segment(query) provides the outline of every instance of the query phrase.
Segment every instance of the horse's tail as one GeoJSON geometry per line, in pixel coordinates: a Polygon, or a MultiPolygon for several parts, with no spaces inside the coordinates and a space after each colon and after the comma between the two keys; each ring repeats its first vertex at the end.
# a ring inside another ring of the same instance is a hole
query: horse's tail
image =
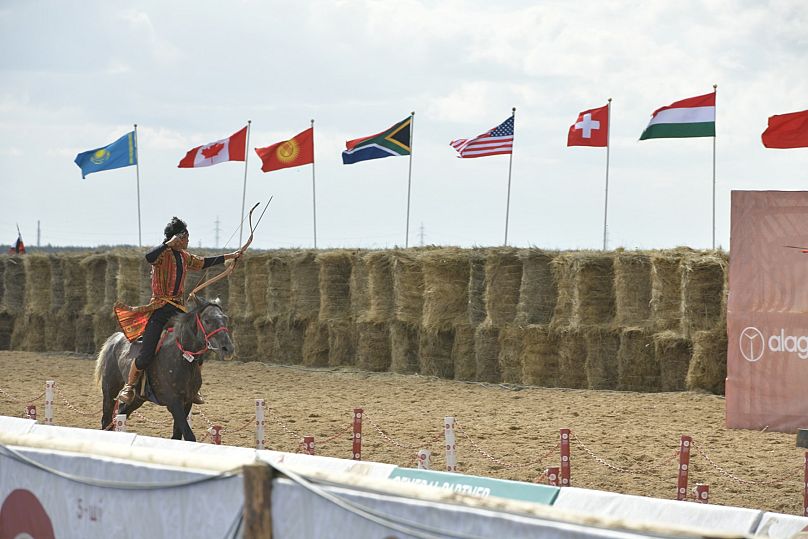
{"type": "Polygon", "coordinates": [[[119,334],[117,333],[109,337],[105,342],[98,354],[96,361],[94,373],[94,379],[97,386],[100,385],[104,368],[112,355],[111,350],[117,340],[119,334]]]}

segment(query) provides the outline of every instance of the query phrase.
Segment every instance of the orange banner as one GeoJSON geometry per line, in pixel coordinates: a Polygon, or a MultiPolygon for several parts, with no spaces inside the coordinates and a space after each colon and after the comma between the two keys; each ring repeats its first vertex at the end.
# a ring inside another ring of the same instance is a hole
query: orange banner
{"type": "Polygon", "coordinates": [[[731,231],[729,277],[729,293],[727,305],[728,355],[726,390],[726,421],[729,428],[765,429],[772,431],[791,432],[808,427],[808,399],[806,393],[808,386],[808,252],[808,211],[808,191],[733,191],[731,195],[731,231]]]}

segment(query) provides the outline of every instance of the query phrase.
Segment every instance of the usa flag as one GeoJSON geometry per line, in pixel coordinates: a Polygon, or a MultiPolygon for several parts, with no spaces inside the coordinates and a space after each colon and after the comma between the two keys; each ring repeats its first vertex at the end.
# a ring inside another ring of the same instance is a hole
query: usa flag
{"type": "Polygon", "coordinates": [[[486,132],[472,139],[460,139],[452,141],[450,144],[458,153],[458,158],[471,158],[503,154],[511,154],[512,152],[514,133],[514,116],[511,116],[501,124],[486,132]]]}

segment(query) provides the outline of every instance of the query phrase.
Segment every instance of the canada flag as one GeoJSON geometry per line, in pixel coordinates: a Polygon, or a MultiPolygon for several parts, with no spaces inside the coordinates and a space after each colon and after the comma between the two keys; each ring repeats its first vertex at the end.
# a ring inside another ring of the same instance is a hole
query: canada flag
{"type": "Polygon", "coordinates": [[[192,168],[209,166],[227,161],[245,161],[246,157],[246,150],[247,126],[242,129],[228,138],[197,147],[188,151],[186,155],[179,163],[178,168],[192,168]]]}
{"type": "Polygon", "coordinates": [[[567,146],[579,146],[606,147],[608,143],[609,106],[607,105],[599,108],[587,110],[580,113],[576,121],[569,129],[567,146]]]}

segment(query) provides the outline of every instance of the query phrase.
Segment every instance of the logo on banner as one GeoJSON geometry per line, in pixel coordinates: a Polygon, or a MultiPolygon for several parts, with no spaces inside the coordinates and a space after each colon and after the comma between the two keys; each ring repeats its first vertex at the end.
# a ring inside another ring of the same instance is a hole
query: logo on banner
{"type": "Polygon", "coordinates": [[[745,328],[740,334],[739,349],[743,358],[750,362],[755,362],[759,361],[767,350],[773,353],[794,353],[802,360],[808,359],[808,335],[787,335],[785,329],[781,328],[778,332],[766,338],[762,332],[758,329],[750,326],[745,328]]]}
{"type": "Polygon", "coordinates": [[[56,536],[49,516],[39,500],[33,493],[25,489],[15,489],[7,496],[0,507],[0,538],[23,538],[52,539],[56,536]]]}

